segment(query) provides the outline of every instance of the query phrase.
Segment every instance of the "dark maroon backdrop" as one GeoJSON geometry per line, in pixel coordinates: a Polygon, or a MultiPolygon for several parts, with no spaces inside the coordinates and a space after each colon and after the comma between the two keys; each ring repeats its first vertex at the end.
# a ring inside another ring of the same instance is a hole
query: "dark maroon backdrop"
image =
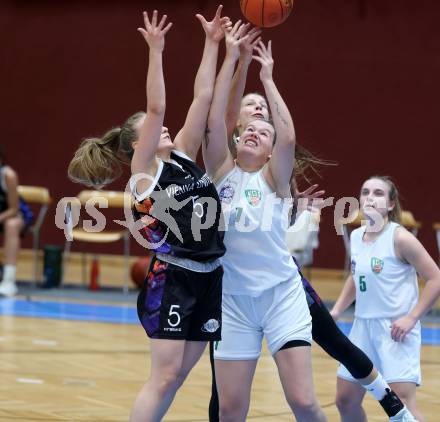
{"type": "MultiPolygon", "coordinates": [[[[440,30],[440,3],[436,0],[298,0],[292,16],[280,27],[266,31],[263,38],[273,40],[276,82],[294,114],[299,140],[320,156],[338,161],[339,167],[326,169],[319,183],[334,197],[357,195],[361,182],[371,173],[391,174],[397,181],[404,199],[404,207],[410,209],[423,224],[419,237],[436,258],[437,254],[432,223],[439,220],[437,191],[440,121],[438,117],[440,99],[440,30]]],[[[169,15],[175,26],[166,38],[165,71],[168,96],[166,123],[174,134],[181,125],[192,96],[192,86],[203,43],[202,31],[194,17],[196,11],[211,17],[218,2],[209,0],[101,1],[21,1],[0,2],[0,28],[2,100],[0,104],[2,141],[6,147],[10,164],[19,171],[21,183],[48,186],[56,204],[61,196],[74,195],[82,188],[67,181],[66,167],[81,138],[90,135],[98,135],[108,128],[121,122],[134,111],[145,108],[146,47],[136,28],[142,24],[141,10],[156,8],[169,15]]],[[[339,268],[343,265],[343,247],[332,226],[332,212],[328,210],[324,214],[316,266],[339,268]]],[[[54,226],[54,205],[43,229],[42,243],[63,243],[62,233],[54,226]]],[[[239,0],[225,0],[225,12],[235,19],[240,17],[239,0]]],[[[248,90],[259,90],[258,67],[255,63],[249,78],[248,90]]],[[[119,247],[105,247],[106,252],[119,253],[119,247]]],[[[122,180],[111,187],[119,190],[125,184],[122,180]]],[[[133,253],[140,254],[142,250],[136,246],[133,253]]]]}

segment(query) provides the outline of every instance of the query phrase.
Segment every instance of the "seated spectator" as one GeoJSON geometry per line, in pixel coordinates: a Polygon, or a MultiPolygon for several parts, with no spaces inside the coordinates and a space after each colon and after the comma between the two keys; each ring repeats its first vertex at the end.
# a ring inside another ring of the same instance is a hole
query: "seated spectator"
{"type": "Polygon", "coordinates": [[[3,148],[0,144],[0,230],[3,234],[4,240],[4,259],[3,276],[0,285],[0,296],[12,297],[17,294],[16,277],[16,263],[20,245],[20,235],[24,233],[27,227],[31,222],[32,216],[26,203],[18,196],[18,178],[17,174],[10,166],[6,165],[4,155],[3,148]]]}

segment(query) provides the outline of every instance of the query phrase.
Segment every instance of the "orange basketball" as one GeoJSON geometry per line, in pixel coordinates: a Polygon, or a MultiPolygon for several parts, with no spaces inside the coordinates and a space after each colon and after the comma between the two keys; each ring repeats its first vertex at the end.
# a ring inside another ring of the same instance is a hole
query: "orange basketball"
{"type": "Polygon", "coordinates": [[[241,10],[246,19],[254,25],[260,27],[273,27],[278,25],[285,21],[291,12],[293,7],[294,0],[240,0],[240,4],[241,10]]]}
{"type": "Polygon", "coordinates": [[[131,276],[132,280],[137,287],[140,288],[142,287],[150,264],[151,259],[152,258],[148,256],[148,257],[139,258],[138,260],[134,262],[131,268],[131,276]]]}

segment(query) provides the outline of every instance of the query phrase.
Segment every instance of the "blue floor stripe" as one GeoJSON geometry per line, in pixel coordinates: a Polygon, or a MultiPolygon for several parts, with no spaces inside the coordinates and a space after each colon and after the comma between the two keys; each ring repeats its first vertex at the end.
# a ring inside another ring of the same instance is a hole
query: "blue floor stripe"
{"type": "MultiPolygon", "coordinates": [[[[125,324],[139,324],[137,313],[135,306],[88,304],[48,301],[29,301],[18,299],[0,299],[0,315],[8,315],[26,317],[55,319],[62,320],[68,320],[125,324]]],[[[440,345],[440,326],[438,327],[422,327],[422,343],[426,345],[440,345]]],[[[350,322],[337,322],[343,333],[348,334],[352,325],[350,322]]]]}
{"type": "Polygon", "coordinates": [[[0,315],[10,315],[26,317],[66,320],[128,324],[138,324],[138,319],[135,307],[125,306],[90,304],[68,303],[62,302],[40,301],[31,301],[12,299],[0,299],[0,315]]]}

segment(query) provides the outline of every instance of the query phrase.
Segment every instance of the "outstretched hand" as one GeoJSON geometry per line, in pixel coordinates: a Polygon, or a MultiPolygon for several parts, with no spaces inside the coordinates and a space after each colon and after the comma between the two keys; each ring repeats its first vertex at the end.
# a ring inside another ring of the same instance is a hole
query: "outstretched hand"
{"type": "Polygon", "coordinates": [[[319,184],[315,184],[310,186],[306,189],[304,191],[300,192],[297,187],[294,188],[294,192],[295,198],[299,199],[301,198],[305,198],[309,200],[312,200],[316,198],[322,197],[322,195],[326,192],[323,190],[314,191],[318,188],[319,184]]]}
{"type": "Polygon", "coordinates": [[[213,19],[208,22],[201,14],[196,14],[196,17],[200,22],[205,32],[207,38],[215,42],[220,42],[224,36],[224,32],[223,28],[231,30],[232,23],[228,17],[221,17],[221,13],[223,8],[220,4],[213,19]]]}
{"type": "Polygon", "coordinates": [[[147,12],[143,11],[143,15],[145,28],[138,28],[138,30],[143,36],[149,46],[151,50],[163,51],[165,43],[165,36],[171,27],[173,23],[169,23],[164,28],[165,22],[166,24],[167,15],[163,15],[159,23],[158,22],[158,11],[154,9],[151,22],[147,12]]]}
{"type": "Polygon", "coordinates": [[[240,48],[240,60],[250,63],[252,59],[254,47],[256,47],[261,40],[260,36],[262,32],[261,28],[253,27],[247,33],[248,38],[241,43],[240,48]]]}
{"type": "Polygon", "coordinates": [[[227,55],[235,59],[238,59],[240,55],[240,47],[249,37],[249,35],[245,35],[250,24],[242,24],[241,20],[238,20],[232,28],[224,27],[223,28],[225,36],[227,55]]]}
{"type": "Polygon", "coordinates": [[[325,190],[316,190],[320,186],[317,184],[312,185],[303,191],[299,191],[296,184],[292,183],[292,195],[295,199],[297,201],[298,207],[297,206],[298,211],[302,211],[306,210],[313,211],[318,211],[322,208],[324,204],[324,200],[323,195],[325,194],[325,190]]]}
{"type": "Polygon", "coordinates": [[[262,41],[259,41],[257,45],[253,49],[259,54],[253,55],[253,59],[257,61],[261,64],[260,78],[262,82],[272,79],[272,75],[273,71],[274,61],[272,57],[272,52],[271,41],[268,42],[267,48],[262,41]]]}

